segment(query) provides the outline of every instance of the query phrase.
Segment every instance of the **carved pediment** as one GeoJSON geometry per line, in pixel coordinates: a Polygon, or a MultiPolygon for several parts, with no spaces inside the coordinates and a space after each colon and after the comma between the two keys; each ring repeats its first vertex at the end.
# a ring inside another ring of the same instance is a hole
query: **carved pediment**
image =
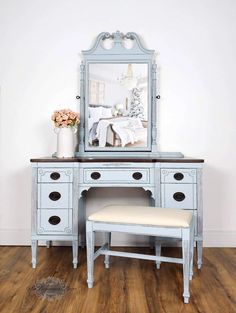
{"type": "Polygon", "coordinates": [[[145,55],[149,54],[150,55],[154,54],[154,50],[149,50],[147,49],[143,46],[139,37],[135,32],[129,32],[125,34],[119,31],[112,33],[107,32],[103,32],[98,35],[94,44],[92,48],[88,50],[84,50],[82,54],[89,55],[117,55],[123,54],[131,55],[129,54],[138,55],[145,55]],[[104,41],[106,41],[107,40],[111,40],[112,42],[112,48],[108,49],[104,47],[104,41]],[[126,39],[127,40],[131,40],[132,42],[132,47],[128,49],[125,44],[126,39]]]}

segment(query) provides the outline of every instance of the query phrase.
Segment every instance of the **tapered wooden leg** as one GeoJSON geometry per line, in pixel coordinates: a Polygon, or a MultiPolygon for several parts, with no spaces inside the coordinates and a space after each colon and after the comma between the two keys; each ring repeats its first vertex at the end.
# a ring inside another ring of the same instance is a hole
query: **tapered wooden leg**
{"type": "Polygon", "coordinates": [[[93,222],[89,221],[87,221],[86,224],[86,238],[87,256],[87,278],[88,288],[92,288],[94,279],[93,277],[94,269],[94,239],[93,222]]]}
{"type": "Polygon", "coordinates": [[[75,270],[76,269],[78,264],[78,240],[73,240],[72,245],[73,262],[73,266],[75,270]]]}
{"type": "Polygon", "coordinates": [[[194,250],[194,231],[195,233],[194,225],[192,225],[190,232],[190,280],[192,280],[193,272],[193,266],[194,250]]]}
{"type": "Polygon", "coordinates": [[[190,268],[190,230],[187,228],[182,230],[182,247],[183,267],[183,278],[184,292],[183,290],[184,303],[188,303],[189,301],[190,294],[189,289],[190,268]]]}
{"type": "Polygon", "coordinates": [[[82,194],[79,200],[79,233],[80,243],[82,250],[85,247],[86,243],[85,233],[86,233],[85,229],[86,221],[86,200],[84,195],[82,194]]]}
{"type": "Polygon", "coordinates": [[[197,263],[198,269],[201,269],[202,263],[202,254],[203,244],[202,240],[198,241],[197,242],[197,263]]]}
{"type": "MultiPolygon", "coordinates": [[[[107,232],[109,233],[105,233],[105,243],[107,244],[107,248],[108,250],[110,249],[111,241],[111,232],[107,232]]],[[[108,270],[109,266],[109,261],[110,257],[109,255],[105,255],[104,264],[105,264],[105,268],[107,268],[108,270]]]]}
{"type": "Polygon", "coordinates": [[[32,258],[32,267],[35,268],[36,268],[37,260],[37,251],[38,241],[36,240],[32,240],[31,244],[32,258]]]}
{"type": "MultiPolygon", "coordinates": [[[[161,241],[157,238],[155,238],[155,250],[156,256],[161,256],[161,241]]],[[[159,269],[160,269],[161,262],[160,261],[156,261],[156,268],[159,269]]]]}

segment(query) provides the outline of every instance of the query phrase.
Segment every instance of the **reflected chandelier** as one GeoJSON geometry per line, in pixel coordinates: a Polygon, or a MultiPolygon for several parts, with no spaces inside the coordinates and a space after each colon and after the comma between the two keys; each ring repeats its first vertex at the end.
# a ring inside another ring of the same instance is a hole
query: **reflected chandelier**
{"type": "Polygon", "coordinates": [[[132,64],[128,64],[127,72],[126,74],[122,74],[120,78],[118,78],[119,81],[121,85],[125,87],[129,90],[131,90],[137,86],[138,79],[137,78],[133,76],[133,71],[132,64]]]}

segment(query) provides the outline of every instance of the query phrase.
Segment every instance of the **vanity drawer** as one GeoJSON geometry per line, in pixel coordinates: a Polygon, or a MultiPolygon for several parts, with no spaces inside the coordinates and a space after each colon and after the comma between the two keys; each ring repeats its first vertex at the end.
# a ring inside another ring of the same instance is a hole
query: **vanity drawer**
{"type": "Polygon", "coordinates": [[[90,168],[88,169],[85,168],[83,171],[83,182],[85,183],[100,184],[126,184],[146,184],[150,182],[150,169],[146,168],[138,169],[123,168],[93,169],[90,168]]]}
{"type": "Polygon", "coordinates": [[[72,208],[72,185],[71,183],[51,184],[43,183],[45,184],[38,184],[38,208],[50,209],[51,208],[72,208]]]}
{"type": "Polygon", "coordinates": [[[161,183],[196,183],[196,169],[162,169],[161,172],[161,183]]]}
{"type": "Polygon", "coordinates": [[[73,181],[73,169],[69,168],[39,168],[38,171],[38,182],[41,183],[48,183],[46,182],[53,183],[68,183],[73,181]]]}
{"type": "Polygon", "coordinates": [[[171,208],[192,209],[194,210],[197,209],[196,190],[196,184],[161,184],[161,203],[162,207],[171,208]]]}
{"type": "Polygon", "coordinates": [[[40,234],[71,234],[72,232],[72,209],[63,209],[59,210],[51,209],[41,209],[37,210],[37,233],[40,234]]]}

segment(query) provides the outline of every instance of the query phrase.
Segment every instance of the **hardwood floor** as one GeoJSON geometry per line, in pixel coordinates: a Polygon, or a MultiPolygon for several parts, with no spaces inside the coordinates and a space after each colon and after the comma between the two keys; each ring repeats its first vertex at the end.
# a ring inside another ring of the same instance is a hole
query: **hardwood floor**
{"type": "MultiPolygon", "coordinates": [[[[88,289],[86,283],[86,259],[85,250],[80,250],[80,265],[76,271],[71,266],[71,247],[52,247],[48,249],[44,247],[38,247],[38,265],[36,269],[32,269],[30,264],[31,252],[29,247],[0,247],[0,313],[19,313],[23,312],[40,313],[143,313],[176,313],[180,312],[193,313],[236,313],[236,249],[222,248],[204,248],[204,264],[201,272],[194,268],[194,276],[190,285],[191,295],[190,304],[183,304],[182,291],[182,265],[163,263],[160,270],[155,269],[155,262],[122,258],[111,258],[111,267],[107,271],[103,266],[103,260],[101,256],[95,261],[95,284],[93,289],[88,289]],[[41,299],[34,291],[33,287],[36,281],[52,276],[62,279],[66,283],[68,290],[66,294],[54,300],[41,299]]],[[[165,255],[179,256],[180,250],[176,248],[163,249],[165,255]]],[[[125,250],[137,252],[141,249],[150,254],[149,248],[129,248],[125,250]]]]}

